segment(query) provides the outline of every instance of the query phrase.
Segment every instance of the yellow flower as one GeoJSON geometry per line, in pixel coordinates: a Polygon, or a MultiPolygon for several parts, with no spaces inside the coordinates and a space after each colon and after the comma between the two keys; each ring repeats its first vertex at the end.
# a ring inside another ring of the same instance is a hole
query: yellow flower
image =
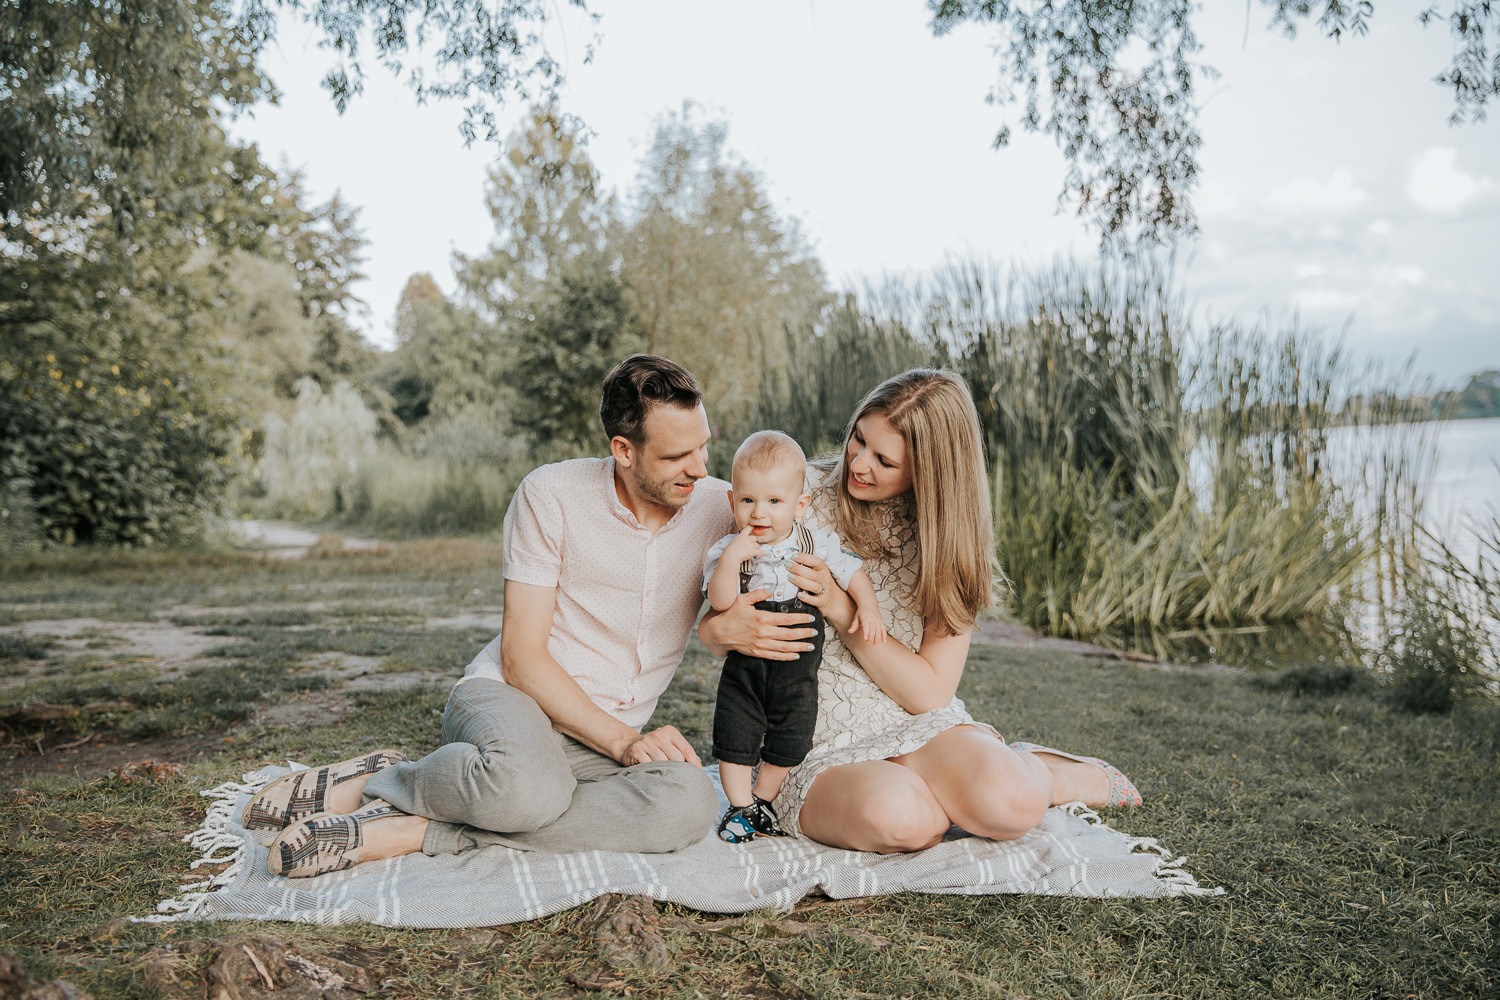
{"type": "Polygon", "coordinates": [[[117,363],[111,366],[111,372],[116,376],[120,376],[120,369],[117,363]]]}

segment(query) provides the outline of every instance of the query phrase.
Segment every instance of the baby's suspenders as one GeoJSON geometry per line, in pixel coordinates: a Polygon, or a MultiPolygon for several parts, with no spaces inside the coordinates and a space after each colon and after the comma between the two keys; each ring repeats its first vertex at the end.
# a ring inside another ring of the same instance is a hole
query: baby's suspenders
{"type": "MultiPolygon", "coordinates": [[[[810,529],[800,522],[795,523],[794,532],[798,544],[799,554],[813,554],[815,550],[814,542],[810,529]]],[[[753,561],[749,559],[742,561],[739,569],[740,593],[747,593],[749,589],[749,584],[753,574],[753,561]]]]}

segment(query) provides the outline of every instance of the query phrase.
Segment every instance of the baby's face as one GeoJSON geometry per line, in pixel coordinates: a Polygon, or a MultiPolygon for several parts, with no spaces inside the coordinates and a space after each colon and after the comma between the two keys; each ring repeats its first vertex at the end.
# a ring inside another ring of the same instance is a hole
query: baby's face
{"type": "Polygon", "coordinates": [[[737,465],[732,474],[732,487],[729,496],[738,528],[752,527],[752,537],[762,544],[776,543],[788,537],[793,530],[795,519],[804,511],[811,497],[803,493],[804,467],[801,463],[764,470],[737,465]]]}

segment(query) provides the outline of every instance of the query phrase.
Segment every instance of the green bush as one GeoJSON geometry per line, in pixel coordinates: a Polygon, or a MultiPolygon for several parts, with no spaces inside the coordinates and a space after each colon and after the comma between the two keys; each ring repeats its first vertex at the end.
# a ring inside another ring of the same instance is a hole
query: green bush
{"type": "Polygon", "coordinates": [[[195,537],[208,514],[217,512],[240,467],[243,438],[238,412],[223,384],[228,374],[211,333],[203,326],[213,283],[164,255],[156,258],[142,251],[134,272],[123,271],[114,254],[120,251],[108,233],[95,233],[86,254],[69,247],[48,247],[6,261],[5,293],[0,296],[0,478],[12,496],[25,490],[17,511],[30,507],[36,529],[51,543],[143,546],[195,537]]]}
{"type": "Polygon", "coordinates": [[[1482,694],[1491,680],[1485,664],[1495,662],[1495,641],[1474,603],[1473,591],[1466,591],[1461,582],[1425,569],[1406,582],[1404,598],[1393,610],[1393,617],[1377,660],[1389,676],[1388,696],[1395,706],[1414,713],[1443,713],[1482,694]]]}

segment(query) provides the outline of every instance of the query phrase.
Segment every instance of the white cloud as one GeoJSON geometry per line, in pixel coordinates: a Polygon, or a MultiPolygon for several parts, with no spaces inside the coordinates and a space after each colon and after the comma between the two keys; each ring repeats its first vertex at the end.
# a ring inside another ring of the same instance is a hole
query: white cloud
{"type": "Polygon", "coordinates": [[[1299,279],[1306,279],[1319,277],[1324,273],[1324,269],[1322,265],[1315,263],[1298,264],[1295,270],[1296,277],[1299,279]]]}
{"type": "Polygon", "coordinates": [[[1385,219],[1378,219],[1371,223],[1368,230],[1371,235],[1383,236],[1391,234],[1391,226],[1385,219]]]}
{"type": "Polygon", "coordinates": [[[1302,307],[1309,310],[1335,310],[1346,311],[1352,309],[1359,301],[1358,296],[1324,289],[1316,289],[1300,292],[1295,296],[1297,303],[1302,307]]]}
{"type": "Polygon", "coordinates": [[[1455,167],[1457,150],[1450,147],[1434,147],[1423,150],[1413,163],[1407,184],[1407,193],[1412,202],[1427,211],[1444,215],[1454,215],[1466,202],[1493,186],[1488,178],[1477,178],[1455,167]]]}
{"type": "Polygon", "coordinates": [[[1199,215],[1205,219],[1232,215],[1239,204],[1239,200],[1220,185],[1204,182],[1195,199],[1199,215]]]}
{"type": "Polygon", "coordinates": [[[1326,181],[1310,178],[1297,178],[1271,188],[1266,199],[1268,206],[1287,212],[1300,212],[1311,211],[1342,214],[1354,209],[1367,200],[1367,192],[1355,184],[1351,170],[1338,167],[1326,181]]]}
{"type": "Polygon", "coordinates": [[[1393,277],[1396,282],[1413,286],[1419,286],[1426,280],[1427,274],[1425,269],[1416,265],[1397,265],[1393,271],[1393,277]]]}

